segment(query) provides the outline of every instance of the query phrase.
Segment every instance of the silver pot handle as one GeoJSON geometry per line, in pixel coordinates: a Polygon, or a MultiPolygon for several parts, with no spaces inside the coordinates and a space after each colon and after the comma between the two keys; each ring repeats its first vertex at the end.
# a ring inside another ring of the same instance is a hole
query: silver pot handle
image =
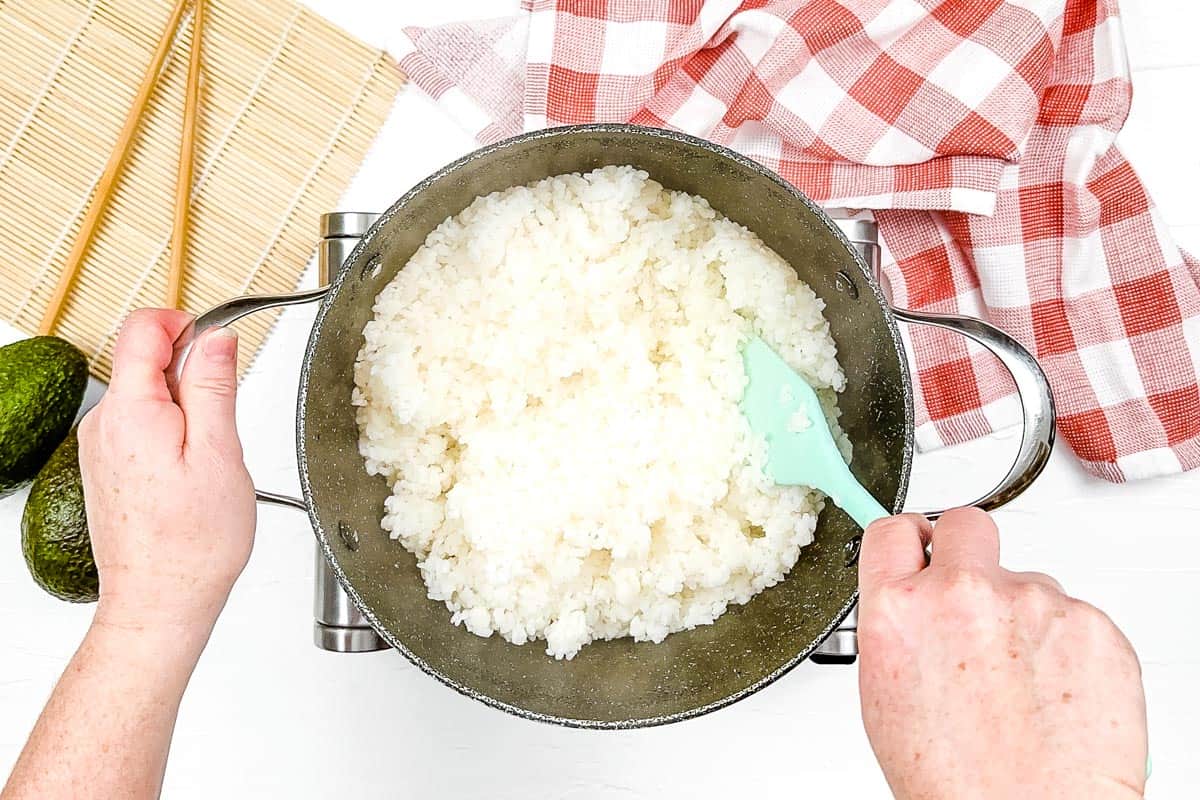
{"type": "MultiPolygon", "coordinates": [[[[207,310],[194,319],[179,335],[173,344],[173,356],[165,372],[167,384],[172,396],[178,400],[178,389],[184,365],[196,340],[209,329],[223,327],[251,314],[272,308],[313,302],[323,299],[328,290],[328,286],[287,294],[248,296],[232,299],[207,310]]],[[[297,509],[307,512],[307,506],[302,499],[255,489],[256,500],[263,503],[297,509]]]]}
{"type": "MultiPolygon", "coordinates": [[[[994,326],[976,318],[929,313],[893,308],[894,317],[905,322],[935,326],[962,334],[984,346],[1002,362],[1015,381],[1023,416],[1023,432],[1018,454],[1007,475],[992,491],[970,504],[986,510],[992,510],[1019,496],[1041,472],[1048,460],[1055,439],[1055,408],[1047,377],[1034,356],[1015,339],[994,326]]],[[[872,276],[879,282],[881,278],[881,252],[878,227],[873,220],[847,213],[845,209],[829,209],[832,220],[854,251],[860,255],[872,276]]],[[[924,512],[929,519],[938,519],[945,510],[924,512]]],[[[854,284],[847,274],[839,276],[854,284]]]]}
{"type": "MultiPolygon", "coordinates": [[[[1017,388],[1023,419],[1023,431],[1017,456],[1006,475],[994,489],[970,504],[987,511],[1000,507],[1025,491],[1041,472],[1049,459],[1055,436],[1055,408],[1047,377],[1036,359],[1024,346],[995,326],[976,318],[919,312],[893,308],[896,319],[909,323],[928,325],[959,333],[982,345],[998,358],[1012,376],[1017,388]]],[[[944,510],[923,512],[932,521],[943,515],[944,510]]]]}

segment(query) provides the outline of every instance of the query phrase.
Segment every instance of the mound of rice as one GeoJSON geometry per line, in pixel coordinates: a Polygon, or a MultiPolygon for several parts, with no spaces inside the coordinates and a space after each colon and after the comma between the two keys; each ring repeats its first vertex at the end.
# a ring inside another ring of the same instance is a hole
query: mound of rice
{"type": "Polygon", "coordinates": [[[392,488],[381,525],[416,556],[431,598],[445,602],[455,623],[482,637],[497,633],[516,645],[544,637],[549,655],[569,659],[591,640],[624,637],[659,642],[671,632],[711,623],[732,603],[741,603],[782,579],[811,539],[823,498],[812,490],[774,486],[762,473],[766,442],[752,434],[737,405],[746,382],[738,344],[755,332],[817,388],[831,420],[836,420],[835,394],[845,383],[820,302],[784,261],[749,231],[716,213],[702,198],[667,190],[632,167],[606,167],[585,175],[562,175],[480,198],[438,227],[377,299],[354,376],[361,449],[369,473],[385,476],[392,488]]]}

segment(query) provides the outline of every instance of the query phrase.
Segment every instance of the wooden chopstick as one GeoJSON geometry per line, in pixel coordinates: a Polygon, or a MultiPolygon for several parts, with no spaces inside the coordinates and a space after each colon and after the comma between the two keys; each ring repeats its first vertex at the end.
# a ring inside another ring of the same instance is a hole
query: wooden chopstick
{"type": "Polygon", "coordinates": [[[53,332],[74,279],[99,227],[98,223],[110,199],[129,152],[141,118],[148,104],[189,0],[177,0],[156,50],[146,71],[80,227],[80,231],[68,256],[38,329],[39,335],[47,335],[53,332]]]}
{"type": "Polygon", "coordinates": [[[176,191],[175,214],[170,249],[171,257],[164,305],[169,308],[178,308],[185,265],[194,165],[194,145],[199,107],[199,87],[201,67],[201,45],[203,33],[205,0],[195,0],[191,53],[190,53],[176,191]]]}

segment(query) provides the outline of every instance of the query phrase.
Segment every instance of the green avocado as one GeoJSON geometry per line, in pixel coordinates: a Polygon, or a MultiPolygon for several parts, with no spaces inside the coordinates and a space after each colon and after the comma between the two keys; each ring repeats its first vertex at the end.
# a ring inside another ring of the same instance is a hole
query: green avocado
{"type": "Polygon", "coordinates": [[[23,554],[34,580],[45,590],[58,598],[74,602],[91,602],[98,599],[99,580],[88,531],[82,482],[78,459],[78,441],[73,429],[51,456],[34,481],[24,511],[21,524],[23,554]]]}
{"type": "Polygon", "coordinates": [[[33,478],[68,432],[80,407],[87,383],[88,367],[86,356],[70,343],[56,337],[39,336],[0,347],[0,498],[11,494],[33,478]]]}

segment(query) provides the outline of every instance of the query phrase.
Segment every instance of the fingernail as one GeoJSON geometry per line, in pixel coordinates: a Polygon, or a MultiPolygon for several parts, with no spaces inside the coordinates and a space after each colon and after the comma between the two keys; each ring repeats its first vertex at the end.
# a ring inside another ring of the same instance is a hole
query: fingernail
{"type": "Polygon", "coordinates": [[[215,360],[227,361],[236,359],[237,349],[237,333],[230,328],[222,327],[216,329],[210,333],[206,334],[203,347],[205,356],[215,360]]]}

